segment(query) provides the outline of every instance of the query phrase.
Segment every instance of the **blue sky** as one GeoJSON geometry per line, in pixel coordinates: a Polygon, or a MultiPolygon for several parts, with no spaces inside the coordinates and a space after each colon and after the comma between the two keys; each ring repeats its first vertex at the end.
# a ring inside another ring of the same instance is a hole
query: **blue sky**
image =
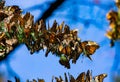
{"type": "MultiPolygon", "coordinates": [[[[30,55],[30,53],[27,49],[25,45],[22,45],[17,48],[12,54],[11,52],[10,60],[9,62],[14,71],[19,75],[22,81],[23,82],[25,82],[27,78],[28,79],[32,80],[33,78],[38,79],[36,78],[41,78],[45,79],[46,82],[50,82],[52,78],[53,74],[55,76],[60,76],[58,75],[64,76],[64,72],[68,72],[76,77],[78,74],[84,71],[87,72],[88,69],[92,70],[93,77],[94,76],[95,76],[102,73],[107,73],[109,77],[105,78],[104,82],[110,82],[111,78],[111,68],[114,60],[115,52],[115,48],[110,48],[109,43],[109,39],[107,39],[104,35],[109,26],[109,22],[106,19],[106,13],[111,9],[116,9],[115,5],[113,0],[66,0],[65,3],[60,6],[47,20],[48,22],[48,19],[51,25],[55,19],[60,25],[62,21],[65,21],[65,24],[69,25],[71,29],[73,29],[77,28],[79,32],[78,36],[80,37],[82,41],[87,40],[91,40],[96,41],[99,45],[100,43],[100,49],[98,49],[94,55],[92,55],[93,62],[92,60],[91,62],[88,58],[84,57],[81,56],[77,62],[76,64],[71,64],[71,69],[67,69],[60,65],[58,61],[59,59],[50,53],[48,57],[46,59],[45,55],[44,57],[45,51],[40,51],[39,53],[35,53],[32,55],[30,55]],[[95,1],[99,1],[99,3],[95,3],[95,1]]],[[[24,13],[29,12],[34,15],[35,19],[34,17],[35,21],[49,6],[48,2],[52,2],[56,0],[23,0],[6,0],[6,5],[18,5],[22,9],[24,13]],[[36,8],[36,10],[29,9],[37,5],[41,4],[40,10],[36,8]]],[[[6,76],[9,76],[9,72],[7,72],[7,67],[6,67],[4,62],[0,65],[0,69],[2,69],[2,72],[6,73],[6,76]]],[[[12,79],[14,78],[10,77],[8,78],[14,80],[12,79]]]]}

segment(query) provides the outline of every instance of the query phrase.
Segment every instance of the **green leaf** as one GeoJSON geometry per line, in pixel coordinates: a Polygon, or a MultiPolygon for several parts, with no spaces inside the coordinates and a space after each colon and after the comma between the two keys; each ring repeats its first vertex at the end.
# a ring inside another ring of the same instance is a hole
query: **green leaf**
{"type": "Polygon", "coordinates": [[[34,41],[35,41],[38,39],[35,37],[35,33],[33,32],[31,32],[31,35],[34,41]]]}
{"type": "Polygon", "coordinates": [[[2,27],[4,27],[4,22],[2,20],[0,23],[1,28],[2,27]]]}
{"type": "Polygon", "coordinates": [[[4,49],[4,47],[0,45],[0,49],[4,49]]]}
{"type": "Polygon", "coordinates": [[[20,24],[17,29],[18,29],[18,33],[21,34],[23,34],[24,33],[22,27],[20,27],[20,24]]]}
{"type": "Polygon", "coordinates": [[[6,28],[4,26],[4,22],[2,22],[4,21],[0,22],[0,32],[5,32],[6,30],[6,28]]]}
{"type": "Polygon", "coordinates": [[[19,43],[22,43],[24,38],[24,33],[23,29],[19,24],[17,28],[18,31],[17,36],[19,43]]]}
{"type": "Polygon", "coordinates": [[[67,59],[63,53],[60,58],[60,60],[67,61],[67,59]]]}
{"type": "Polygon", "coordinates": [[[22,41],[23,43],[23,37],[25,37],[21,34],[17,34],[18,41],[21,43],[22,41]]]}
{"type": "Polygon", "coordinates": [[[7,32],[4,34],[9,38],[11,38],[9,33],[7,32]]]}
{"type": "Polygon", "coordinates": [[[38,35],[40,36],[43,35],[42,31],[41,33],[40,31],[38,35]]]}

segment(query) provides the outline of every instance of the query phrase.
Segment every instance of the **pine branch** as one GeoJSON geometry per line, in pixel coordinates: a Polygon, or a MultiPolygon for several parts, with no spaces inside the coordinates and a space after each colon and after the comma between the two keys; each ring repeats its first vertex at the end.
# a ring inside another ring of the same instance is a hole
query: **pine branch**
{"type": "Polygon", "coordinates": [[[70,30],[70,28],[68,25],[64,25],[64,21],[60,26],[55,20],[52,27],[47,27],[44,21],[43,20],[39,20],[39,22],[34,24],[33,16],[29,13],[27,13],[24,15],[21,14],[21,9],[17,6],[4,6],[4,3],[0,3],[2,4],[0,8],[1,8],[0,13],[0,52],[0,60],[4,59],[10,52],[14,50],[14,48],[20,44],[25,44],[30,51],[32,55],[33,53],[46,48],[47,50],[45,54],[46,58],[48,56],[49,52],[52,52],[52,54],[60,57],[59,63],[64,66],[68,68],[70,68],[70,64],[69,62],[72,58],[72,63],[76,63],[76,62],[81,54],[83,54],[91,60],[93,59],[89,56],[92,55],[99,47],[99,46],[96,42],[92,41],[85,41],[81,42],[80,38],[78,38],[77,34],[78,34],[77,30],[70,30]]]}

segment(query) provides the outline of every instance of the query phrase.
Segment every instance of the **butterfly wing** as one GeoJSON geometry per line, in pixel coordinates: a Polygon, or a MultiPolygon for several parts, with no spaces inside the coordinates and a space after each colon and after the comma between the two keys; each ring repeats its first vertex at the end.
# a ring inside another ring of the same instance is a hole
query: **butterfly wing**
{"type": "Polygon", "coordinates": [[[82,45],[81,43],[83,51],[84,55],[85,55],[91,60],[92,60],[90,56],[91,55],[95,53],[93,52],[97,51],[95,50],[99,48],[99,45],[96,43],[92,41],[84,41],[83,43],[82,41],[82,45]]]}
{"type": "Polygon", "coordinates": [[[88,70],[86,76],[86,82],[91,82],[92,80],[92,72],[91,74],[90,70],[88,70]]]}
{"type": "Polygon", "coordinates": [[[70,34],[70,27],[67,25],[65,25],[64,30],[65,35],[66,34],[70,34]]]}
{"type": "Polygon", "coordinates": [[[56,34],[57,30],[57,24],[56,19],[53,24],[53,25],[50,30],[51,32],[55,32],[56,34]]]}
{"type": "Polygon", "coordinates": [[[76,82],[74,77],[68,73],[70,82],[76,82]]]}
{"type": "Polygon", "coordinates": [[[0,9],[3,9],[5,2],[6,1],[2,0],[0,2],[0,9]]]}
{"type": "Polygon", "coordinates": [[[68,79],[66,73],[64,73],[65,78],[65,82],[68,82],[68,79]]]}
{"type": "Polygon", "coordinates": [[[99,75],[94,77],[95,82],[103,82],[104,78],[107,77],[107,74],[101,74],[99,75]]]}
{"type": "Polygon", "coordinates": [[[95,54],[93,53],[97,50],[95,49],[98,49],[98,46],[96,45],[88,45],[85,47],[86,55],[90,55],[95,54]]]}
{"type": "Polygon", "coordinates": [[[85,82],[85,72],[83,72],[77,77],[76,82],[85,82]]]}
{"type": "Polygon", "coordinates": [[[4,13],[0,12],[0,20],[1,22],[4,18],[8,17],[8,15],[4,13]]]}

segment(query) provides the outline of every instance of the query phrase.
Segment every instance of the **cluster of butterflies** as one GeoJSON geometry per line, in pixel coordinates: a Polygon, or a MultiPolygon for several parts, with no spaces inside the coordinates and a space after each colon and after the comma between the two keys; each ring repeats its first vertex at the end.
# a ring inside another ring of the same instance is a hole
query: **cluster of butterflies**
{"type": "MultiPolygon", "coordinates": [[[[68,73],[68,77],[66,73],[64,73],[64,78],[65,78],[64,80],[61,76],[57,77],[54,77],[53,75],[52,80],[51,82],[102,82],[105,80],[103,79],[107,77],[107,74],[104,73],[96,76],[94,77],[92,77],[92,71],[91,73],[89,69],[87,72],[88,73],[83,72],[78,75],[77,78],[73,77],[72,75],[68,73]]],[[[36,79],[38,80],[33,79],[32,81],[27,80],[26,82],[45,82],[44,79],[36,79]]],[[[15,77],[15,82],[21,82],[20,79],[19,79],[15,77]]],[[[9,80],[8,80],[8,82],[13,82],[9,80]]]]}
{"type": "MultiPolygon", "coordinates": [[[[26,82],[45,82],[44,79],[39,79],[39,77],[36,81],[36,79],[30,80],[26,80],[26,82]]],[[[19,78],[15,77],[15,81],[14,82],[21,82],[19,78]]],[[[12,82],[11,80],[7,80],[7,82],[12,82]]]]}
{"type": "Polygon", "coordinates": [[[75,78],[71,75],[68,73],[69,78],[68,78],[66,73],[64,73],[65,79],[64,81],[63,79],[60,75],[58,79],[58,77],[54,77],[52,80],[52,82],[54,82],[54,78],[56,82],[103,82],[104,78],[107,77],[107,74],[104,73],[94,77],[92,77],[92,71],[91,73],[89,69],[87,72],[88,73],[83,72],[79,74],[77,78],[75,78]]]}
{"type": "MultiPolygon", "coordinates": [[[[115,41],[120,39],[120,11],[118,10],[119,11],[115,11],[111,10],[111,11],[107,13],[106,17],[110,22],[109,26],[110,24],[110,31],[109,29],[106,33],[106,36],[111,40],[110,45],[111,47],[115,45],[114,44],[115,41]]],[[[120,0],[116,0],[116,5],[120,10],[120,0]]]]}
{"type": "Polygon", "coordinates": [[[1,1],[0,4],[0,60],[2,60],[7,57],[8,54],[18,45],[18,41],[16,37],[15,39],[15,31],[11,29],[15,29],[14,26],[15,28],[14,24],[15,26],[15,22],[13,22],[14,16],[15,13],[16,15],[18,11],[19,12],[20,9],[16,6],[10,7],[11,6],[6,7],[4,6],[5,2],[6,1],[1,1]]]}
{"type": "Polygon", "coordinates": [[[85,41],[81,42],[80,37],[79,39],[77,35],[78,31],[76,29],[74,30],[70,30],[70,28],[68,25],[64,25],[64,22],[63,22],[59,25],[55,20],[51,28],[49,25],[49,22],[47,26],[44,21],[45,20],[40,20],[40,21],[34,24],[33,17],[30,13],[27,13],[24,15],[21,14],[22,10],[17,6],[4,6],[4,5],[5,2],[3,0],[0,4],[0,45],[0,60],[1,60],[18,45],[24,43],[30,51],[32,55],[35,52],[39,52],[37,51],[46,49],[46,51],[45,56],[47,57],[50,52],[55,55],[60,57],[59,63],[67,68],[70,68],[70,64],[69,62],[72,58],[72,63],[76,63],[79,57],[82,53],[91,60],[92,60],[90,56],[91,55],[99,48],[99,46],[96,42],[92,41],[85,41]]]}

